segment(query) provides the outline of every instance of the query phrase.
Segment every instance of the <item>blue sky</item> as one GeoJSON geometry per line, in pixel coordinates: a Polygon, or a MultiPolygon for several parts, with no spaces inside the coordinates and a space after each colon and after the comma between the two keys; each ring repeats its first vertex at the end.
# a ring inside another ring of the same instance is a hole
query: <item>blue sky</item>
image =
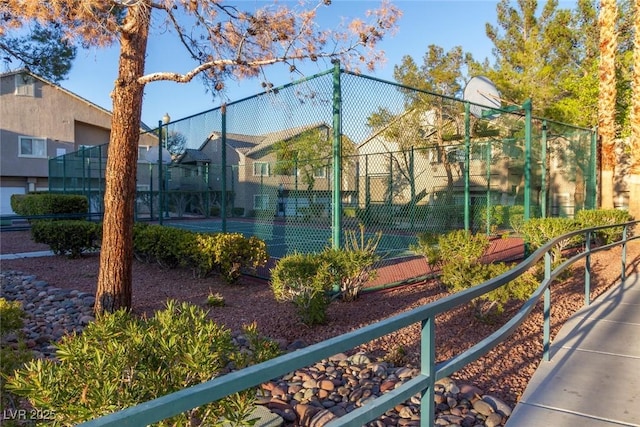
{"type": "MultiPolygon", "coordinates": [[[[393,67],[401,62],[403,56],[410,55],[420,64],[429,44],[436,44],[447,50],[459,45],[466,51],[472,53],[476,60],[493,59],[491,53],[492,45],[485,33],[486,22],[495,24],[497,1],[489,0],[395,0],[394,3],[404,12],[396,35],[385,39],[380,46],[386,53],[387,62],[370,75],[386,80],[393,80],[393,67]]],[[[263,91],[259,80],[228,81],[224,100],[206,93],[200,80],[194,79],[192,83],[182,84],[171,82],[153,82],[146,86],[143,104],[142,121],[153,128],[166,112],[175,120],[217,107],[224,101],[234,101],[263,91]]],[[[107,109],[112,109],[110,95],[117,72],[118,47],[107,49],[79,50],[69,77],[60,83],[63,87],[107,109]]],[[[159,71],[186,71],[188,62],[174,35],[158,36],[157,32],[152,34],[148,47],[146,72],[159,71]]],[[[379,1],[359,0],[334,0],[332,4],[320,17],[319,24],[326,28],[334,27],[341,17],[353,18],[364,15],[365,10],[378,6],[379,1]]],[[[268,76],[275,86],[283,85],[299,78],[276,66],[269,71],[268,76]]],[[[330,68],[331,64],[320,62],[307,65],[304,69],[305,74],[310,75],[330,68]]],[[[567,2],[562,2],[560,7],[567,7],[567,2]]]]}

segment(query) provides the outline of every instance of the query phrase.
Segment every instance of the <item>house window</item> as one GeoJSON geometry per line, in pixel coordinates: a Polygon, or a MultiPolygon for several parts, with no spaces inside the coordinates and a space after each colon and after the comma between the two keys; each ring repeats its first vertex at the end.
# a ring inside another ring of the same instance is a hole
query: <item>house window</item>
{"type": "Polygon", "coordinates": [[[325,167],[321,167],[319,168],[315,168],[314,171],[314,175],[313,173],[314,178],[326,178],[326,169],[325,167]]]}
{"type": "Polygon", "coordinates": [[[149,146],[138,146],[138,162],[147,163],[149,162],[147,158],[147,154],[149,150],[149,146]]]}
{"type": "Polygon", "coordinates": [[[47,158],[47,149],[46,139],[42,138],[22,137],[22,135],[19,139],[19,157],[46,158],[47,158]]]}
{"type": "Polygon", "coordinates": [[[253,197],[253,208],[256,210],[264,210],[268,209],[269,205],[269,195],[259,194],[255,194],[253,197]]]}
{"type": "Polygon", "coordinates": [[[261,162],[257,162],[253,163],[253,176],[269,176],[269,163],[261,162]]]}
{"type": "Polygon", "coordinates": [[[20,96],[28,96],[33,97],[35,93],[35,80],[31,75],[27,74],[15,74],[15,95],[20,96]]]}

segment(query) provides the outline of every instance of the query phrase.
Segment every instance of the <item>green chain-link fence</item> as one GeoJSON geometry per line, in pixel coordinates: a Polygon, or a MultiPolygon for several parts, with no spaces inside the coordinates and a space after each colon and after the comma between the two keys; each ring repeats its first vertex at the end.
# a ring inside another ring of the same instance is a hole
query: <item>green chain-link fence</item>
{"type": "MultiPolygon", "coordinates": [[[[138,170],[137,218],[176,223],[177,218],[207,218],[193,229],[212,229],[252,233],[269,241],[273,256],[318,250],[327,245],[341,245],[346,231],[363,224],[368,235],[383,232],[379,249],[390,257],[406,255],[420,231],[446,232],[460,227],[487,233],[513,228],[529,217],[550,216],[571,216],[578,210],[596,207],[596,132],[530,116],[531,104],[494,111],[467,102],[336,69],[190,117],[161,125],[152,134],[174,154],[172,163],[164,166],[155,152],[150,155],[142,149],[138,170]]],[[[93,212],[101,212],[106,148],[100,146],[50,160],[50,190],[88,194],[93,212]]]]}

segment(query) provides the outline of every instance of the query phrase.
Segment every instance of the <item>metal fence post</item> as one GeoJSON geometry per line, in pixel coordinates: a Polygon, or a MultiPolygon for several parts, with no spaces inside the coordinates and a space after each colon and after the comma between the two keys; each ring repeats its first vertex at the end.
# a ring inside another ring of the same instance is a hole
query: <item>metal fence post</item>
{"type": "Polygon", "coordinates": [[[531,201],[531,151],[532,127],[532,103],[530,99],[527,99],[522,106],[525,111],[525,143],[524,182],[525,186],[524,193],[524,219],[526,222],[530,217],[531,201]]]}
{"type": "Polygon", "coordinates": [[[336,249],[340,248],[342,235],[341,224],[342,209],[341,208],[342,155],[341,150],[342,146],[341,141],[342,137],[341,124],[341,73],[339,61],[334,61],[333,80],[333,190],[332,199],[333,203],[332,216],[332,247],[336,249]]]}
{"type": "Polygon", "coordinates": [[[588,209],[596,209],[597,185],[597,181],[596,177],[597,173],[596,165],[597,147],[597,128],[591,131],[590,140],[589,174],[587,185],[587,191],[588,209]]]}
{"type": "Polygon", "coordinates": [[[159,119],[158,124],[159,133],[158,131],[158,179],[159,197],[158,220],[160,225],[164,224],[163,223],[163,195],[162,190],[164,179],[163,181],[162,166],[162,152],[163,130],[163,121],[159,119]]]}
{"type": "Polygon", "coordinates": [[[221,228],[222,232],[227,232],[227,205],[226,201],[227,183],[226,175],[227,157],[226,149],[227,133],[226,127],[227,123],[227,107],[225,103],[221,107],[221,183],[221,228]]]}
{"type": "Polygon", "coordinates": [[[464,181],[464,230],[470,230],[470,132],[470,106],[469,102],[465,102],[465,137],[464,144],[465,142],[464,181]]]}

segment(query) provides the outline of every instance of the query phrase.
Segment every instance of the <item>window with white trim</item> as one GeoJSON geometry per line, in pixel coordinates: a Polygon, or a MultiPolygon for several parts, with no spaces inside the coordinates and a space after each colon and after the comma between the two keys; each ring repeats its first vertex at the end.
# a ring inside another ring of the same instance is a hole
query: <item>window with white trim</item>
{"type": "Polygon", "coordinates": [[[253,208],[257,210],[264,210],[268,209],[269,205],[269,195],[261,194],[254,194],[253,199],[253,208]]]}
{"type": "Polygon", "coordinates": [[[21,136],[19,138],[18,156],[20,157],[43,158],[47,158],[47,148],[46,139],[42,138],[37,138],[21,136]]]}
{"type": "Polygon", "coordinates": [[[253,176],[269,176],[269,163],[263,162],[254,162],[253,165],[253,176]]]}
{"type": "Polygon", "coordinates": [[[35,94],[35,79],[31,75],[27,74],[15,74],[15,95],[20,96],[28,96],[33,97],[35,94]]]}
{"type": "Polygon", "coordinates": [[[321,167],[319,168],[315,168],[313,172],[314,179],[315,178],[326,178],[326,167],[321,167]]]}

